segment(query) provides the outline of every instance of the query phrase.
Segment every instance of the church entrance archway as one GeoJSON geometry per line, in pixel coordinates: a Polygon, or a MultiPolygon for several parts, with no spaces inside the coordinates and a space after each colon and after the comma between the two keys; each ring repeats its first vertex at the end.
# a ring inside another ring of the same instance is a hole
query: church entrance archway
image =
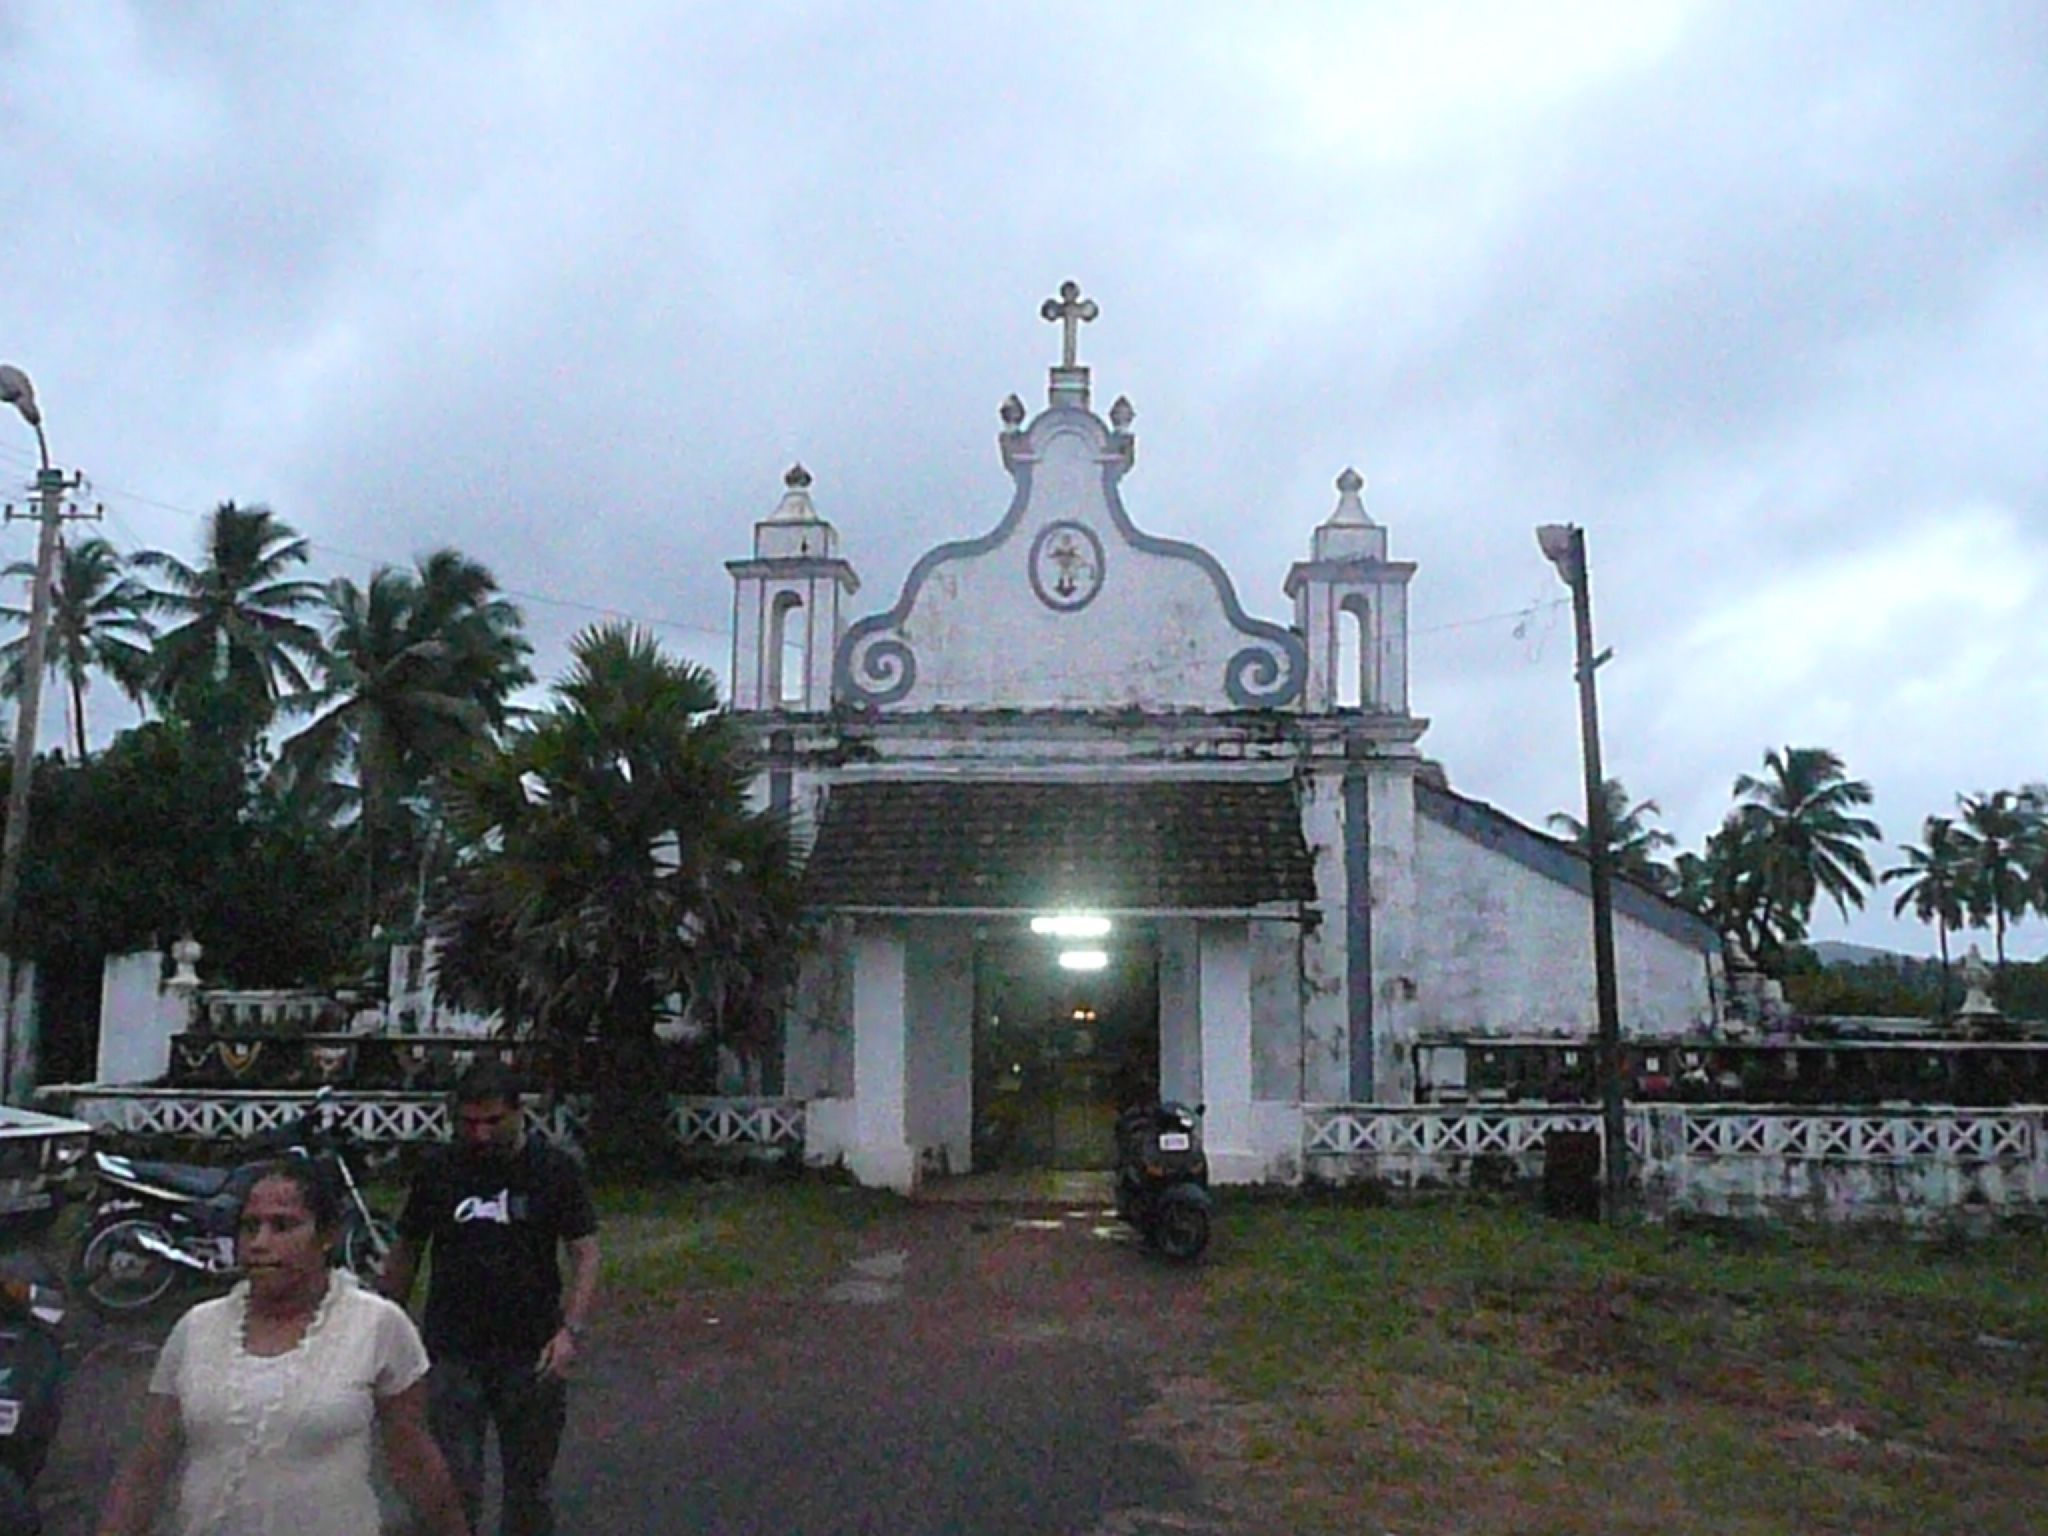
{"type": "Polygon", "coordinates": [[[1114,1120],[1122,1106],[1157,1097],[1159,1077],[1158,943],[1147,927],[1121,925],[1104,939],[1069,941],[1035,935],[985,937],[977,946],[975,976],[973,1147],[975,1171],[1109,1168],[1114,1162],[1114,1120]],[[1089,950],[1101,956],[1098,968],[1069,968],[1060,957],[1089,950]]]}

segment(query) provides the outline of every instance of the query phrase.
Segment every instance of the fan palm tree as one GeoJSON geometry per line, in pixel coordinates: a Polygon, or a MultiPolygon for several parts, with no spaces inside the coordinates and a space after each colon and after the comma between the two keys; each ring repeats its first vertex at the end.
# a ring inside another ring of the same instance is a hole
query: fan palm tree
{"type": "Polygon", "coordinates": [[[451,774],[449,820],[460,852],[455,869],[436,894],[430,926],[441,940],[440,981],[463,1003],[498,1010],[513,1025],[576,1041],[595,1034],[602,1044],[595,1137],[609,1158],[662,1143],[646,1129],[661,1107],[653,1028],[677,999],[719,1038],[741,1043],[762,1029],[792,968],[798,910],[789,844],[778,823],[748,810],[745,792],[751,769],[718,706],[714,681],[706,669],[670,658],[644,633],[619,624],[588,629],[572,642],[573,667],[547,711],[514,728],[503,749],[472,758],[451,774]]]}
{"type": "Polygon", "coordinates": [[[1739,775],[1732,790],[1740,803],[1733,814],[1744,826],[1743,854],[1758,885],[1762,914],[1794,916],[1802,929],[1819,894],[1828,895],[1845,918],[1849,905],[1863,906],[1863,890],[1875,878],[1861,843],[1878,841],[1883,835],[1875,822],[1852,812],[1875,798],[1868,784],[1848,777],[1842,760],[1829,749],[1788,747],[1765,752],[1763,776],[1739,775]]]}
{"type": "Polygon", "coordinates": [[[394,831],[403,798],[426,787],[462,755],[503,726],[513,693],[531,679],[519,611],[501,598],[491,572],[450,548],[419,559],[413,572],[380,566],[362,588],[344,577],[328,584],[325,665],[320,684],[285,701],[315,717],[284,743],[280,760],[299,785],[326,785],[345,768],[354,773],[365,874],[365,930],[381,917],[380,867],[395,849],[394,831]]]}
{"type": "Polygon", "coordinates": [[[1936,925],[1941,973],[1939,1012],[1946,1015],[1950,993],[1951,961],[1948,941],[1950,932],[1963,926],[1965,911],[1965,889],[1968,878],[1968,847],[1949,817],[1929,816],[1924,823],[1922,845],[1899,845],[1906,862],[1882,872],[1882,882],[1903,882],[1893,909],[1898,916],[1910,905],[1920,921],[1936,925]]]}
{"type": "MultiPolygon", "coordinates": [[[[127,574],[122,556],[103,537],[62,544],[52,595],[46,656],[49,673],[63,678],[69,689],[75,749],[80,760],[86,756],[88,739],[85,698],[93,672],[103,672],[139,704],[146,698],[153,628],[145,614],[149,593],[127,574]]],[[[10,696],[19,696],[27,647],[26,634],[0,648],[0,684],[10,696]]],[[[22,560],[6,567],[0,578],[35,578],[35,562],[22,560]]],[[[27,608],[6,605],[0,612],[26,624],[27,608]]]]}
{"type": "Polygon", "coordinates": [[[231,501],[220,504],[207,520],[201,563],[196,568],[163,551],[138,553],[132,564],[159,574],[163,584],[149,594],[150,607],[176,621],[156,642],[153,692],[167,704],[187,711],[198,702],[225,694],[235,709],[237,733],[250,740],[271,718],[282,695],[304,692],[323,654],[320,634],[300,617],[321,602],[321,584],[288,574],[309,559],[308,542],[264,506],[240,507],[231,501]]]}
{"type": "Polygon", "coordinates": [[[2025,913],[2033,896],[2036,871],[2048,841],[2042,817],[2031,795],[2005,790],[1960,798],[1964,871],[1963,903],[1972,926],[1993,928],[1997,971],[2002,980],[2005,967],[2005,941],[2008,924],[2025,913]]]}
{"type": "MultiPolygon", "coordinates": [[[[1603,809],[1608,831],[1607,845],[1612,869],[1660,892],[1669,892],[1675,884],[1674,871],[1657,857],[1662,850],[1676,846],[1676,839],[1668,831],[1650,824],[1651,819],[1662,814],[1656,800],[1646,799],[1631,805],[1625,787],[1619,778],[1607,778],[1602,785],[1603,809]]],[[[1586,824],[1560,811],[1547,817],[1548,826],[1570,840],[1582,853],[1589,854],[1593,842],[1586,824]]]]}

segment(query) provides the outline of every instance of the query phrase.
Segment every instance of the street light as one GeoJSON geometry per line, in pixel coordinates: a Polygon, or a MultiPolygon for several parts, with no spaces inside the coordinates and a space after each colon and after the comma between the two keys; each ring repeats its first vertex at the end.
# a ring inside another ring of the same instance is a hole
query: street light
{"type": "Polygon", "coordinates": [[[11,404],[36,431],[40,464],[37,481],[39,536],[13,752],[4,836],[0,836],[0,952],[6,967],[6,995],[0,1002],[5,1022],[4,1036],[0,1036],[0,1098],[15,1099],[14,1067],[18,1049],[16,1024],[18,892],[30,818],[30,794],[44,674],[52,579],[58,550],[64,495],[73,483],[51,466],[41,414],[29,376],[12,365],[0,364],[0,404],[11,404]]]}
{"type": "Polygon", "coordinates": [[[1543,524],[1535,531],[1539,547],[1572,592],[1586,805],[1586,827],[1592,906],[1597,1015],[1597,1043],[1603,1127],[1603,1210],[1611,1221],[1619,1212],[1625,1197],[1627,1147],[1612,913],[1612,847],[1601,757],[1595,671],[1612,653],[1594,654],[1589,577],[1584,530],[1576,525],[1543,524]]]}

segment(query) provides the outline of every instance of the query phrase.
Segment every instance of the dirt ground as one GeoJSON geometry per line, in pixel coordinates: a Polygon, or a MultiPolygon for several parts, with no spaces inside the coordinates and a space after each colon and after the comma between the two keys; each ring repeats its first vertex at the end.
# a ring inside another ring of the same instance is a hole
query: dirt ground
{"type": "MultiPolygon", "coordinates": [[[[1128,1243],[1099,1210],[904,1206],[865,1226],[857,1251],[833,1273],[713,1301],[684,1295],[606,1310],[580,1369],[557,1487],[563,1531],[671,1531],[1023,1536],[1272,1531],[1256,1510],[1231,1507],[1231,1411],[1197,1369],[1205,1336],[1202,1269],[1175,1269],[1128,1243]]],[[[164,1320],[149,1330],[84,1329],[63,1432],[41,1489],[49,1536],[85,1536],[125,1444],[164,1320]]]]}

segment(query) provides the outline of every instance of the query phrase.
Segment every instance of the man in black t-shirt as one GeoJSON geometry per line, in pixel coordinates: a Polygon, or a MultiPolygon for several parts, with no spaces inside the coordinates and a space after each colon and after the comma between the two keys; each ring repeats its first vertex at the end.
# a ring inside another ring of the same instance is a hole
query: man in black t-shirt
{"type": "Polygon", "coordinates": [[[496,1423],[504,1490],[501,1536],[548,1536],[554,1525],[548,1484],[565,1420],[565,1382],[594,1305],[599,1260],[594,1209],[582,1169],[570,1156],[526,1136],[516,1083],[499,1063],[485,1060],[465,1073],[455,1094],[456,1145],[424,1166],[414,1181],[383,1276],[382,1290],[402,1304],[409,1297],[422,1253],[430,1249],[433,1261],[423,1333],[432,1364],[429,1380],[429,1421],[476,1530],[482,1493],[486,1427],[496,1423]],[[566,1250],[570,1271],[565,1295],[557,1249],[566,1250]]]}

